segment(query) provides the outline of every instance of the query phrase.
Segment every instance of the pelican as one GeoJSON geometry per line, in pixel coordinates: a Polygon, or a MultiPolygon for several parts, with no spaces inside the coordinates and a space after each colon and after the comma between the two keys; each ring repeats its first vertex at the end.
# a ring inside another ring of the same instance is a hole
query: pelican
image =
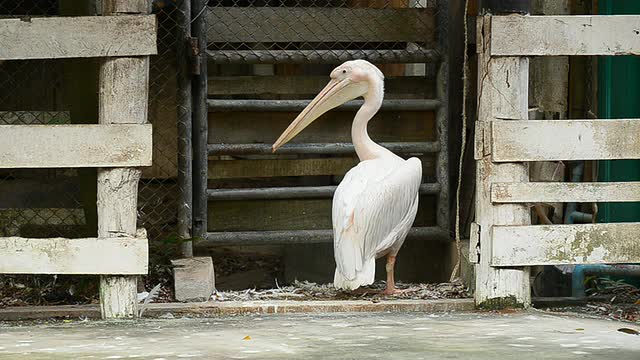
{"type": "Polygon", "coordinates": [[[381,107],[384,93],[384,75],[377,67],[364,60],[346,61],[331,72],[329,82],[323,89],[284,131],[272,147],[274,152],[293,138],[315,120],[328,111],[348,101],[363,96],[364,102],[354,117],[351,132],[353,145],[360,161],[358,165],[348,171],[335,192],[332,205],[332,219],[334,239],[334,254],[336,265],[334,284],[337,289],[352,290],[374,283],[376,259],[385,256],[387,279],[384,294],[392,294],[402,291],[395,288],[394,269],[397,255],[414,221],[418,205],[418,193],[422,175],[422,164],[416,157],[405,160],[373,141],[368,135],[367,124],[381,107]]]}

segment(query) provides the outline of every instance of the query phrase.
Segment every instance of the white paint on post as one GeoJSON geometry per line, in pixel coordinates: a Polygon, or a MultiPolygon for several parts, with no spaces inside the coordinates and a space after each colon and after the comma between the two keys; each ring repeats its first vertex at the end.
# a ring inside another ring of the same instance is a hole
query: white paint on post
{"type": "Polygon", "coordinates": [[[545,265],[577,264],[640,263],[640,243],[637,239],[637,235],[640,231],[640,223],[607,223],[603,224],[553,225],[523,226],[497,226],[493,228],[493,243],[492,266],[522,266],[545,265]]]}
{"type": "MultiPolygon", "coordinates": [[[[492,249],[491,228],[495,225],[530,225],[529,209],[525,205],[514,204],[492,205],[491,200],[491,184],[495,182],[527,182],[529,177],[527,166],[519,163],[498,164],[493,162],[490,154],[484,154],[477,164],[476,218],[480,229],[480,250],[476,273],[475,299],[477,306],[508,306],[521,305],[526,307],[530,305],[529,268],[500,269],[491,266],[492,249]]],[[[528,59],[516,57],[491,58],[489,54],[489,42],[491,38],[490,17],[486,16],[479,21],[479,74],[479,121],[487,124],[496,118],[507,119],[523,119],[528,117],[528,59]]],[[[491,150],[485,136],[483,149],[491,150]]]]}
{"type": "Polygon", "coordinates": [[[0,125],[0,168],[54,168],[77,167],[150,166],[152,157],[151,124],[141,125],[0,125]]]}
{"type": "Polygon", "coordinates": [[[640,143],[637,139],[640,132],[640,121],[628,119],[622,120],[546,120],[524,121],[493,121],[492,126],[492,145],[493,161],[500,162],[572,160],[640,159],[640,143]]]}
{"type": "Polygon", "coordinates": [[[538,203],[571,202],[585,203],[596,202],[640,202],[640,182],[587,183],[564,183],[536,182],[534,183],[494,183],[492,186],[491,195],[493,203],[538,203]]]}
{"type": "MultiPolygon", "coordinates": [[[[100,68],[99,99],[99,124],[143,124],[147,122],[149,69],[149,57],[138,57],[136,58],[108,58],[103,61],[100,68]]],[[[138,183],[142,170],[135,168],[120,168],[110,169],[100,168],[98,172],[98,237],[111,237],[130,236],[136,233],[138,183]]],[[[137,305],[137,278],[133,276],[100,276],[100,295],[102,318],[133,318],[138,316],[137,305]]],[[[116,14],[122,11],[132,12],[130,6],[120,0],[103,0],[104,15],[116,14]]],[[[141,8],[137,10],[142,13],[147,11],[147,6],[142,1],[135,1],[141,8]]]]}
{"type": "Polygon", "coordinates": [[[52,59],[59,58],[77,58],[151,55],[157,54],[156,35],[156,17],[152,15],[145,15],[129,16],[125,15],[116,17],[99,17],[95,16],[79,17],[52,17],[20,19],[0,19],[0,60],[52,59]]]}
{"type": "Polygon", "coordinates": [[[491,41],[491,55],[496,56],[518,56],[605,55],[640,55],[640,15],[594,15],[580,16],[572,15],[570,16],[495,16],[492,21],[493,37],[491,41]]]}
{"type": "Polygon", "coordinates": [[[148,270],[148,247],[146,238],[119,237],[115,238],[92,238],[76,239],[54,238],[31,238],[9,237],[0,239],[0,273],[15,274],[146,274],[148,270]]]}

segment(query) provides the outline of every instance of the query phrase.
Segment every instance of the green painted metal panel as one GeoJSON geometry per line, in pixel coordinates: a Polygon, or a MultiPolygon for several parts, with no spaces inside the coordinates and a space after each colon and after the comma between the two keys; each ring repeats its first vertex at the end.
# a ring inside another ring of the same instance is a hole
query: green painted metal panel
{"type": "MultiPolygon", "coordinates": [[[[598,63],[598,96],[599,118],[605,119],[618,118],[640,118],[640,58],[632,56],[619,56],[615,57],[600,57],[598,63]]],[[[640,160],[617,160],[613,161],[600,161],[599,166],[599,181],[640,181],[640,160]]],[[[599,203],[598,222],[625,222],[640,221],[640,203],[599,203]]],[[[632,0],[600,0],[600,15],[640,14],[640,1],[632,0]]]]}

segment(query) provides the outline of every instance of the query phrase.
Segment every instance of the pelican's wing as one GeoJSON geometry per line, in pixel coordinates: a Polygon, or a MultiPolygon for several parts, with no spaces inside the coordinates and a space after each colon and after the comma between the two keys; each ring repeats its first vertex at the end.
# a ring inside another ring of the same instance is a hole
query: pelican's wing
{"type": "Polygon", "coordinates": [[[414,216],[417,203],[417,196],[422,174],[420,160],[412,158],[406,161],[397,160],[393,161],[374,160],[364,161],[348,172],[335,193],[333,203],[332,216],[334,231],[334,250],[337,267],[344,277],[351,280],[361,271],[366,261],[374,258],[377,252],[387,249],[394,244],[400,231],[399,225],[409,222],[409,228],[414,218],[407,220],[408,215],[414,216]]]}

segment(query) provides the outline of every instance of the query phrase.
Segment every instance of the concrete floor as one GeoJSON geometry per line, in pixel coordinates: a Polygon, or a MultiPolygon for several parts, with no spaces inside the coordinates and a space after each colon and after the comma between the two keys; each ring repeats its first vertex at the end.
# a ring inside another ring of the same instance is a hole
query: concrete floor
{"type": "Polygon", "coordinates": [[[640,359],[640,336],[619,332],[618,328],[635,326],[616,322],[552,315],[539,312],[527,312],[504,315],[462,313],[458,314],[425,314],[421,313],[391,314],[273,315],[199,319],[165,319],[112,323],[95,321],[56,323],[0,323],[0,359],[119,359],[130,358],[153,359],[205,358],[226,359],[493,359],[640,359]]]}

